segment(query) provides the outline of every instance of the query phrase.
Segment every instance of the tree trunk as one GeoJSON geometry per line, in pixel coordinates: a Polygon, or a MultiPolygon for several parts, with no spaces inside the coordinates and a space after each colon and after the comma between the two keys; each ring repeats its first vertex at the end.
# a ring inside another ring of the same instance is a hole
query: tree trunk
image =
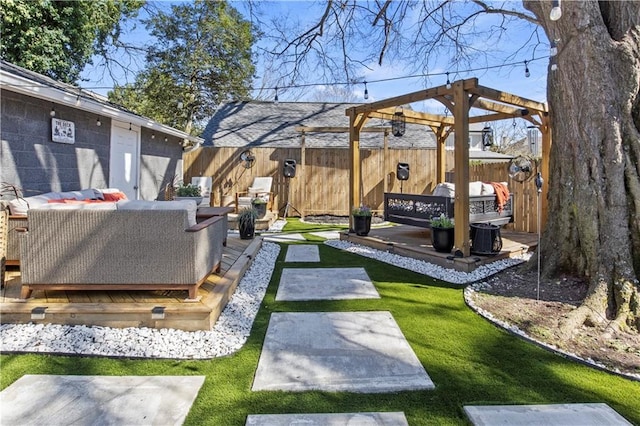
{"type": "Polygon", "coordinates": [[[538,17],[550,40],[558,40],[557,70],[548,72],[548,96],[553,144],[551,148],[548,204],[549,214],[541,245],[543,275],[548,276],[563,272],[586,277],[590,285],[588,295],[582,305],[567,318],[560,331],[568,338],[574,328],[583,324],[610,322],[613,329],[640,329],[640,161],[640,3],[631,1],[621,2],[586,1],[562,2],[562,18],[555,22],[549,20],[550,1],[525,1],[525,6],[538,17]]]}

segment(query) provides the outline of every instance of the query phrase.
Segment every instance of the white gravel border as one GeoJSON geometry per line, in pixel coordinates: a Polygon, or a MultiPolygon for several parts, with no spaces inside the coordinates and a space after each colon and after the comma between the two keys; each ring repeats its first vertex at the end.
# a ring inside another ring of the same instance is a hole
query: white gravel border
{"type": "Polygon", "coordinates": [[[351,243],[346,241],[334,240],[327,240],[325,244],[338,249],[368,257],[447,282],[457,284],[466,284],[480,281],[505,269],[522,263],[530,259],[531,253],[527,253],[518,257],[504,259],[481,266],[469,273],[462,272],[440,266],[423,261],[351,243]]]}
{"type": "Polygon", "coordinates": [[[280,249],[278,244],[264,242],[261,248],[211,331],[196,331],[192,332],[173,329],[133,328],[115,328],[96,326],[71,326],[51,324],[5,324],[0,326],[0,347],[2,352],[29,352],[63,354],[76,354],[115,357],[141,358],[205,359],[230,355],[240,349],[246,342],[273,272],[280,249]]]}

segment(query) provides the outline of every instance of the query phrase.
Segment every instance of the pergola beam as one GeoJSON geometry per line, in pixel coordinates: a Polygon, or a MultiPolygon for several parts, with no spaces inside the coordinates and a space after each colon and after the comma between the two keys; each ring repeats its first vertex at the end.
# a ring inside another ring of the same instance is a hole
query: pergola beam
{"type": "Polygon", "coordinates": [[[477,99],[474,104],[473,107],[482,109],[488,111],[509,114],[513,117],[522,117],[528,115],[529,113],[528,109],[519,108],[482,99],[477,99]]]}
{"type": "Polygon", "coordinates": [[[478,87],[468,89],[470,92],[479,95],[480,97],[490,99],[499,102],[525,108],[530,110],[534,110],[540,112],[547,112],[548,108],[546,104],[508,93],[482,86],[476,86],[478,87]]]}
{"type": "MultiPolygon", "coordinates": [[[[410,117],[405,115],[405,122],[410,123],[429,126],[432,125],[440,125],[441,121],[435,120],[429,120],[420,118],[410,117]]],[[[393,120],[393,114],[374,112],[369,113],[369,118],[377,118],[385,120],[393,120]]],[[[452,125],[454,123],[446,123],[452,125]]]]}
{"type": "Polygon", "coordinates": [[[496,113],[492,114],[469,117],[469,123],[489,122],[494,121],[505,119],[513,118],[514,116],[512,114],[504,113],[496,113]]]}
{"type": "MultiPolygon", "coordinates": [[[[400,106],[428,99],[434,98],[438,96],[450,95],[453,93],[451,89],[447,89],[446,85],[436,87],[407,94],[379,101],[352,107],[356,113],[361,113],[365,114],[387,108],[400,106]]],[[[478,78],[470,78],[472,79],[460,80],[466,90],[478,87],[478,78]]]]}
{"type": "MultiPolygon", "coordinates": [[[[422,122],[443,123],[453,125],[454,121],[452,117],[447,117],[440,115],[436,114],[426,113],[409,109],[403,109],[403,113],[407,122],[411,122],[418,123],[422,122]],[[410,118],[413,121],[409,121],[410,118]]],[[[376,113],[385,114],[391,119],[396,112],[396,108],[386,108],[376,111],[376,113]]]]}

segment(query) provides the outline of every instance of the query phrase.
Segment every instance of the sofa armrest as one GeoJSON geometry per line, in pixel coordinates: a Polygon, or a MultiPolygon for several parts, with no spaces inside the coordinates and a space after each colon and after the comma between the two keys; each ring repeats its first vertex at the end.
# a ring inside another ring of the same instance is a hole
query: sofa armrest
{"type": "Polygon", "coordinates": [[[221,216],[213,216],[209,218],[186,229],[185,231],[188,232],[197,232],[202,230],[206,228],[219,221],[223,221],[225,217],[221,216]]]}

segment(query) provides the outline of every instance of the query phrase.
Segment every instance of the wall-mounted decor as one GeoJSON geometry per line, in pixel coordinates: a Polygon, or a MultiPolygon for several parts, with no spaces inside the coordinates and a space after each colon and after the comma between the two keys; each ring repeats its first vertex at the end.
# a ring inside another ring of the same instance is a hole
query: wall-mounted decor
{"type": "Polygon", "coordinates": [[[73,122],[59,119],[55,118],[52,118],[52,141],[60,143],[73,144],[75,143],[75,127],[73,122]]]}

